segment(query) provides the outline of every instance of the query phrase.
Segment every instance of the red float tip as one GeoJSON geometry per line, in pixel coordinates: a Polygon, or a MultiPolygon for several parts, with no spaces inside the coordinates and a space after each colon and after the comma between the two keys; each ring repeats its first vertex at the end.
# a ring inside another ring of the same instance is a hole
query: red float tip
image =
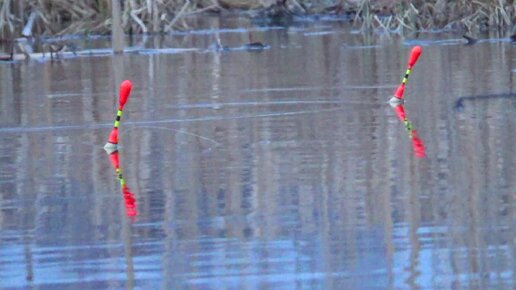
{"type": "Polygon", "coordinates": [[[401,84],[397,89],[394,95],[396,98],[401,99],[403,98],[404,90],[405,87],[404,84],[401,84]]]}
{"type": "Polygon", "coordinates": [[[118,130],[117,128],[113,128],[113,129],[110,134],[108,140],[108,142],[114,144],[118,144],[118,130]]]}
{"type": "Polygon", "coordinates": [[[410,56],[408,64],[409,68],[412,68],[415,64],[420,56],[422,52],[422,50],[421,46],[415,46],[412,50],[410,56]]]}
{"type": "Polygon", "coordinates": [[[119,107],[121,110],[127,101],[132,88],[132,82],[129,80],[125,80],[121,83],[120,88],[119,107]]]}
{"type": "Polygon", "coordinates": [[[116,152],[111,153],[109,156],[112,164],[115,169],[118,169],[119,167],[119,155],[118,151],[114,151],[116,152]]]}

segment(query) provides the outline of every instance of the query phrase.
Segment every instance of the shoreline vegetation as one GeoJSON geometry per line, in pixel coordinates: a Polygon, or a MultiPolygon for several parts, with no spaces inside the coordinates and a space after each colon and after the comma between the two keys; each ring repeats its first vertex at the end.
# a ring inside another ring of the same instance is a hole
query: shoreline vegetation
{"type": "Polygon", "coordinates": [[[289,25],[296,17],[330,15],[347,19],[362,31],[384,30],[394,33],[403,33],[409,31],[439,30],[453,30],[467,32],[494,30],[502,30],[515,33],[516,13],[516,0],[367,0],[319,0],[315,1],[301,0],[159,0],[41,0],[37,1],[27,0],[0,0],[0,41],[10,41],[22,37],[36,37],[43,36],[56,37],[73,34],[86,35],[96,34],[107,35],[114,29],[127,34],[157,33],[168,33],[175,30],[188,30],[193,28],[188,20],[191,16],[205,13],[225,15],[237,13],[255,19],[267,20],[263,23],[275,25],[289,25]]]}

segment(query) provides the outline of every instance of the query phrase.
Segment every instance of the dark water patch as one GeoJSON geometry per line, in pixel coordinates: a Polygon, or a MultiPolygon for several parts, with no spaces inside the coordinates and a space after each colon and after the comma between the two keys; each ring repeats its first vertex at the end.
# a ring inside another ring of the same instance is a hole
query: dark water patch
{"type": "Polygon", "coordinates": [[[173,35],[213,35],[217,33],[234,33],[238,34],[252,32],[264,32],[276,30],[282,30],[286,28],[279,26],[269,26],[263,27],[257,26],[259,27],[249,27],[237,28],[227,29],[223,28],[219,29],[211,29],[195,30],[179,31],[175,31],[170,34],[173,35]]]}
{"type": "Polygon", "coordinates": [[[445,45],[443,46],[449,45],[453,46],[454,45],[472,45],[486,43],[509,43],[511,42],[509,38],[499,38],[477,39],[470,40],[464,39],[455,38],[453,39],[412,39],[404,41],[404,44],[408,46],[421,45],[421,46],[438,45],[445,45]]]}
{"type": "Polygon", "coordinates": [[[210,52],[214,51],[217,52],[224,52],[253,51],[258,52],[272,48],[270,47],[272,46],[257,42],[253,43],[245,44],[241,46],[233,47],[226,46],[222,46],[218,44],[211,44],[207,50],[205,51],[210,52]]]}
{"type": "Polygon", "coordinates": [[[353,18],[350,14],[331,15],[325,14],[299,15],[288,12],[276,11],[268,11],[266,10],[251,18],[251,24],[261,27],[281,27],[285,28],[300,27],[310,27],[314,25],[320,26],[326,23],[350,23],[353,18]]]}
{"type": "Polygon", "coordinates": [[[505,101],[503,100],[511,101],[512,104],[516,106],[516,94],[512,94],[507,94],[484,95],[476,96],[466,96],[458,98],[455,103],[454,109],[458,112],[463,112],[466,106],[473,106],[477,103],[482,102],[488,102],[486,103],[492,102],[505,101]]]}
{"type": "Polygon", "coordinates": [[[450,45],[462,45],[466,44],[466,41],[462,39],[457,38],[455,39],[443,39],[439,40],[435,39],[428,40],[422,39],[414,39],[406,40],[404,41],[404,45],[410,46],[421,45],[419,46],[440,45],[445,45],[443,46],[450,45]]]}

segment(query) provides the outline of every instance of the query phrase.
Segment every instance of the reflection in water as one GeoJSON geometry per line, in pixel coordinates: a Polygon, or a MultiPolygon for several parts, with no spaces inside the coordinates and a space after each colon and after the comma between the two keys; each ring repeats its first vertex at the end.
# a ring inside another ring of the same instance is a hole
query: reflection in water
{"type": "MultiPolygon", "coordinates": [[[[514,91],[513,48],[508,43],[483,43],[470,47],[425,43],[425,57],[419,60],[426,73],[411,75],[411,86],[418,89],[407,117],[413,118],[429,152],[424,159],[416,159],[405,153],[413,148],[382,98],[393,90],[389,85],[399,80],[398,70],[405,67],[407,49],[398,39],[369,36],[367,43],[376,45],[362,50],[348,47],[364,45],[363,35],[353,33],[338,24],[323,28],[336,33],[305,36],[305,26],[256,32],[258,38],[271,47],[257,54],[248,52],[123,55],[117,57],[68,59],[50,64],[34,62],[0,66],[0,179],[0,289],[14,289],[176,289],[514,289],[516,254],[515,204],[516,178],[515,98],[468,100],[460,114],[453,109],[458,98],[514,91]],[[111,165],[101,150],[117,104],[113,97],[120,81],[127,78],[136,82],[130,106],[123,113],[130,119],[119,156],[128,185],[137,193],[137,219],[133,223],[118,193],[121,186],[113,182],[111,165]]],[[[163,46],[208,48],[213,38],[208,34],[164,35],[163,46]]],[[[247,41],[247,33],[220,32],[223,43],[234,46],[247,41]]],[[[321,30],[319,24],[307,24],[312,32],[321,30]]],[[[425,39],[450,36],[431,33],[425,39]]]]}
{"type": "Polygon", "coordinates": [[[419,137],[411,122],[407,118],[403,104],[392,104],[394,110],[396,114],[399,119],[404,125],[408,133],[408,135],[412,142],[413,151],[415,156],[421,158],[425,157],[426,154],[424,145],[422,141],[419,137]]]}
{"type": "MultiPolygon", "coordinates": [[[[117,150],[108,154],[113,167],[115,168],[116,175],[119,180],[123,196],[125,208],[125,214],[132,222],[136,222],[137,211],[135,195],[130,191],[122,174],[122,171],[120,167],[119,156],[119,151],[117,150]]],[[[133,289],[134,285],[134,266],[132,234],[132,224],[128,224],[127,222],[122,222],[122,235],[124,243],[124,254],[126,265],[126,274],[125,289],[133,289]]]]}
{"type": "Polygon", "coordinates": [[[119,156],[119,151],[115,151],[111,153],[110,152],[109,157],[112,165],[115,169],[116,176],[119,180],[121,188],[123,195],[124,202],[126,215],[134,221],[137,215],[136,200],[133,193],[132,193],[127,185],[125,180],[122,174],[122,171],[120,167],[119,156]]]}

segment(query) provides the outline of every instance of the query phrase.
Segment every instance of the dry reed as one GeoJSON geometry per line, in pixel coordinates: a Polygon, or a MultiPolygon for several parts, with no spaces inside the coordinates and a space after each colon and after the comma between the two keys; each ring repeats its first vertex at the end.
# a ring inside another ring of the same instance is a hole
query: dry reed
{"type": "MultiPolygon", "coordinates": [[[[184,16],[203,11],[248,7],[249,9],[266,8],[271,5],[284,5],[293,11],[307,13],[333,12],[355,14],[354,22],[363,29],[385,29],[389,31],[400,32],[407,30],[451,29],[478,30],[496,28],[510,28],[516,21],[516,0],[345,0],[319,0],[315,1],[303,0],[116,0],[121,2],[122,29],[127,33],[156,33],[189,28],[184,16]]],[[[112,28],[112,0],[0,0],[0,39],[10,39],[18,37],[29,30],[31,35],[50,35],[57,36],[67,34],[109,34],[112,28]],[[35,15],[35,19],[28,28],[27,26],[31,14],[35,15]]]]}
{"type": "MultiPolygon", "coordinates": [[[[32,12],[38,16],[32,27],[32,35],[49,35],[56,36],[68,34],[107,34],[111,31],[112,19],[112,9],[111,0],[0,0],[0,39],[11,39],[22,35],[22,31],[32,12]]],[[[219,9],[216,0],[120,0],[121,5],[122,25],[123,30],[128,33],[144,33],[165,32],[175,29],[184,29],[189,27],[181,18],[192,12],[200,10],[219,9]]]]}
{"type": "Polygon", "coordinates": [[[402,32],[406,30],[416,31],[438,29],[451,29],[458,30],[475,31],[491,29],[511,29],[513,24],[516,23],[516,1],[512,0],[425,0],[403,1],[377,0],[361,0],[354,1],[357,13],[356,12],[355,22],[360,25],[362,29],[367,30],[379,28],[395,32],[402,32]]]}

